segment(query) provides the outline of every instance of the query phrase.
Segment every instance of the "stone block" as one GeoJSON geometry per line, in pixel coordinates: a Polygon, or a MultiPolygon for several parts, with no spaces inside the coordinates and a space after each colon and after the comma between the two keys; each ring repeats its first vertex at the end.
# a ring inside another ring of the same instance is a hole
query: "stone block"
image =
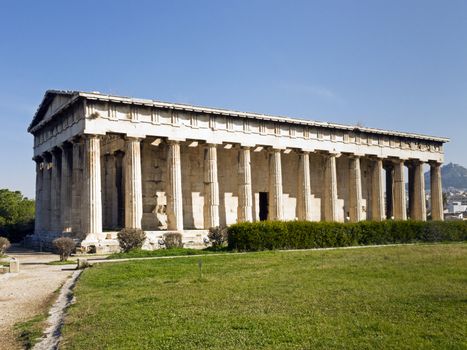
{"type": "Polygon", "coordinates": [[[14,258],[13,257],[10,261],[10,265],[9,270],[10,273],[19,273],[20,271],[20,263],[18,259],[14,258]]]}

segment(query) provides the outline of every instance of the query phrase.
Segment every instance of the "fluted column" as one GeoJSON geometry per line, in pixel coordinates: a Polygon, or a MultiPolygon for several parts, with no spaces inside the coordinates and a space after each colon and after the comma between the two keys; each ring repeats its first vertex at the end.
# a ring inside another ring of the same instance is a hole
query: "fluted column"
{"type": "Polygon", "coordinates": [[[385,169],[386,179],[386,189],[385,194],[386,192],[385,201],[385,218],[390,219],[394,217],[394,213],[393,209],[394,205],[393,195],[394,189],[394,167],[392,163],[393,162],[388,162],[384,168],[385,169]]]}
{"type": "Polygon", "coordinates": [[[415,173],[413,163],[409,161],[408,166],[408,208],[409,218],[414,221],[415,216],[415,212],[414,199],[415,195],[414,190],[415,189],[414,184],[415,173]]]}
{"type": "Polygon", "coordinates": [[[251,166],[250,147],[242,147],[239,152],[238,177],[238,222],[252,222],[253,220],[252,207],[253,209],[252,189],[251,170],[251,166]]]}
{"type": "Polygon", "coordinates": [[[36,162],[36,177],[35,200],[35,217],[34,226],[35,224],[34,231],[37,236],[43,231],[43,197],[42,199],[43,191],[43,175],[44,169],[43,171],[44,165],[42,157],[37,157],[33,160],[36,162]]]}
{"type": "Polygon", "coordinates": [[[350,222],[359,222],[362,218],[362,188],[361,175],[360,156],[351,156],[349,159],[350,181],[349,188],[349,206],[350,222]]]}
{"type": "Polygon", "coordinates": [[[82,197],[83,185],[83,144],[81,139],[78,138],[72,141],[72,181],[71,210],[72,215],[71,219],[72,231],[76,237],[80,237],[82,230],[82,210],[83,202],[82,204],[83,195],[82,197]]]}
{"type": "Polygon", "coordinates": [[[51,230],[55,232],[61,231],[61,207],[60,209],[61,201],[61,151],[58,149],[54,149],[51,154],[52,154],[51,185],[51,230]]]}
{"type": "Polygon", "coordinates": [[[413,202],[414,210],[414,215],[413,219],[416,220],[426,221],[426,208],[425,189],[425,185],[423,169],[423,162],[418,161],[414,161],[413,167],[414,175],[414,192],[413,190],[414,196],[413,202]]]}
{"type": "Polygon", "coordinates": [[[102,232],[102,210],[101,187],[100,145],[100,140],[99,136],[93,135],[86,135],[84,141],[84,170],[83,174],[84,186],[83,190],[84,200],[82,214],[83,232],[86,234],[94,234],[102,232]]]}
{"type": "Polygon", "coordinates": [[[383,162],[381,158],[377,158],[373,161],[372,176],[371,206],[372,220],[377,221],[381,221],[385,219],[384,196],[383,180],[382,176],[383,170],[383,162]]]}
{"type": "Polygon", "coordinates": [[[297,191],[297,216],[299,220],[304,220],[311,221],[312,219],[311,187],[310,174],[310,165],[309,152],[304,151],[299,154],[298,184],[297,191]]]}
{"type": "Polygon", "coordinates": [[[72,217],[71,209],[72,211],[72,187],[71,150],[69,144],[64,144],[61,148],[62,152],[61,163],[61,183],[60,198],[61,220],[60,229],[64,232],[72,232],[71,216],[72,217]]]}
{"type": "Polygon", "coordinates": [[[167,224],[168,230],[172,230],[183,231],[183,206],[181,170],[180,149],[180,145],[179,141],[175,141],[169,140],[168,143],[167,169],[168,173],[167,190],[167,224]]]}
{"type": "Polygon", "coordinates": [[[281,151],[278,149],[272,149],[269,155],[269,205],[268,220],[283,220],[283,198],[282,179],[281,156],[281,151]]]}
{"type": "Polygon", "coordinates": [[[336,161],[337,154],[327,154],[323,156],[325,157],[324,166],[324,187],[323,191],[324,209],[324,221],[338,221],[337,204],[337,184],[336,161]]]}
{"type": "Polygon", "coordinates": [[[204,218],[205,228],[209,228],[219,226],[219,186],[218,182],[217,159],[217,149],[215,144],[207,144],[204,150],[204,185],[205,189],[204,210],[204,218]]]}
{"type": "Polygon", "coordinates": [[[43,156],[44,161],[43,168],[43,174],[42,197],[42,227],[44,231],[51,231],[52,227],[51,226],[51,174],[52,170],[51,157],[50,153],[45,153],[43,156]]]}
{"type": "Polygon", "coordinates": [[[135,228],[140,229],[143,214],[142,195],[141,161],[141,154],[140,139],[131,137],[127,137],[125,140],[125,154],[124,158],[125,178],[125,228],[135,228]]]}
{"type": "Polygon", "coordinates": [[[393,193],[393,214],[395,220],[407,220],[406,199],[406,193],[404,175],[404,160],[396,160],[394,163],[393,193]]]}
{"type": "Polygon", "coordinates": [[[433,161],[430,165],[430,174],[431,196],[431,206],[432,220],[444,220],[443,195],[442,191],[441,170],[441,164],[433,161]]]}

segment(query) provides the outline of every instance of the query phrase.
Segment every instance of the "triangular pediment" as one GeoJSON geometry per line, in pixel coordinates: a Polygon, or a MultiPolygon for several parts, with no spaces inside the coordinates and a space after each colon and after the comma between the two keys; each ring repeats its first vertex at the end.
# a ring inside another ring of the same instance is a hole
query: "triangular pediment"
{"type": "Polygon", "coordinates": [[[71,91],[64,91],[49,90],[45,94],[43,99],[29,127],[28,131],[43,120],[45,120],[49,118],[57,112],[60,108],[66,104],[72,99],[75,92],[71,91]]]}

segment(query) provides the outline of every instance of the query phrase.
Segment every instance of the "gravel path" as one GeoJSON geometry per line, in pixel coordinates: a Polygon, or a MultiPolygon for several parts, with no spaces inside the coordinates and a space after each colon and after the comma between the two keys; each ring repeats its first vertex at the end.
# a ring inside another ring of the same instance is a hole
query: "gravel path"
{"type": "Polygon", "coordinates": [[[42,312],[55,291],[63,284],[72,273],[73,266],[54,266],[46,265],[47,262],[58,260],[58,256],[48,253],[40,253],[17,247],[14,247],[7,252],[8,256],[18,258],[20,262],[20,273],[0,275],[0,337],[1,341],[0,346],[1,350],[21,349],[21,345],[16,342],[13,330],[14,323],[27,320],[42,312]]]}

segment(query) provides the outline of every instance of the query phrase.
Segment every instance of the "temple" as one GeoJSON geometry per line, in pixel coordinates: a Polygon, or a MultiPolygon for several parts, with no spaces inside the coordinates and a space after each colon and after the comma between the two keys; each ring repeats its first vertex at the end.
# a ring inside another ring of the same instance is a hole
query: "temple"
{"type": "Polygon", "coordinates": [[[100,251],[118,250],[116,235],[121,228],[143,228],[148,238],[144,248],[158,249],[164,232],[182,232],[186,246],[200,246],[209,228],[247,221],[272,220],[300,220],[350,222],[365,220],[427,220],[427,209],[423,165],[430,165],[430,218],[443,221],[443,208],[440,166],[443,161],[443,148],[446,138],[243,112],[84,92],[49,90],[45,95],[28,129],[34,136],[34,159],[36,163],[36,217],[33,243],[48,245],[56,236],[67,235],[80,240],[83,247],[92,247],[100,251]]]}

